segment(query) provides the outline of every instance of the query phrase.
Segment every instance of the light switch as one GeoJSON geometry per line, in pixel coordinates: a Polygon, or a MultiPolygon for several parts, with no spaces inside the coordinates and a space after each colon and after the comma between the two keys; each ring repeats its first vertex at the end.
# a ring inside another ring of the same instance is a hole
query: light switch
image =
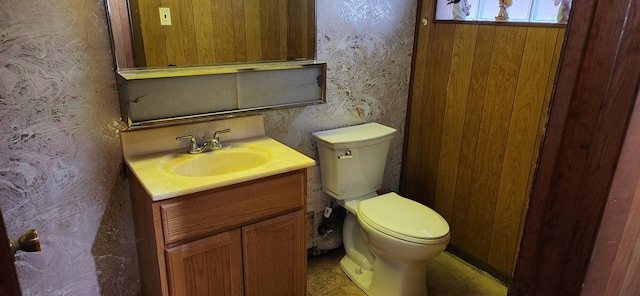
{"type": "Polygon", "coordinates": [[[171,25],[171,21],[170,8],[166,7],[159,7],[160,21],[161,25],[165,26],[166,25],[171,25]]]}

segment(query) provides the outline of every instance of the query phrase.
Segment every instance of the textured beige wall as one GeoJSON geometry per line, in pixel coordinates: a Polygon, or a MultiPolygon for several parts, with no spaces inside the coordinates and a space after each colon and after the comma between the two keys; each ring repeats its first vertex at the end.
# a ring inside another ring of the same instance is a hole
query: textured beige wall
{"type": "MultiPolygon", "coordinates": [[[[37,228],[41,236],[42,252],[19,254],[16,262],[24,295],[136,295],[139,289],[132,223],[126,183],[121,177],[121,155],[118,133],[121,129],[103,1],[58,0],[2,0],[0,6],[0,201],[10,235],[15,237],[27,229],[37,228]]],[[[318,1],[318,59],[328,62],[328,104],[265,113],[266,134],[315,158],[316,152],[309,134],[314,131],[372,121],[383,123],[398,129],[389,158],[383,186],[393,189],[398,188],[415,14],[416,0],[384,1],[342,0],[338,1],[318,1]]],[[[329,199],[320,192],[317,170],[311,170],[309,185],[310,211],[320,210],[329,199]]]]}
{"type": "Polygon", "coordinates": [[[18,255],[16,263],[24,295],[131,295],[137,291],[136,260],[129,203],[126,197],[125,184],[120,176],[121,155],[118,135],[119,115],[105,14],[101,1],[66,1],[2,0],[0,4],[0,183],[0,204],[11,236],[16,237],[22,232],[32,228],[38,229],[43,251],[18,255]]]}

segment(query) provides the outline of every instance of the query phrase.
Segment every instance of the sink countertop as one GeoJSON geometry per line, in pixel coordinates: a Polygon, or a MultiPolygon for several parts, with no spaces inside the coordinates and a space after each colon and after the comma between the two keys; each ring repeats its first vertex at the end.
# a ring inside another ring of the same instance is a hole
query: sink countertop
{"type": "MultiPolygon", "coordinates": [[[[310,167],[316,165],[314,160],[283,144],[266,136],[258,136],[250,138],[223,142],[225,149],[231,149],[235,146],[247,146],[256,145],[270,150],[274,154],[265,164],[246,170],[213,176],[195,177],[180,176],[169,172],[160,167],[167,156],[179,153],[187,154],[186,149],[174,150],[135,156],[125,156],[125,162],[154,201],[162,200],[248,181],[310,167]]],[[[216,151],[210,151],[205,153],[216,153],[216,151]]]]}

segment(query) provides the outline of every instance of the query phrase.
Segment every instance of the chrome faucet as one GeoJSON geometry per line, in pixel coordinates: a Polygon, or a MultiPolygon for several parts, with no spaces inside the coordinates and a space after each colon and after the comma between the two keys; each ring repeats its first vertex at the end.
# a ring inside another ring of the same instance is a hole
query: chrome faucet
{"type": "Polygon", "coordinates": [[[213,137],[209,139],[205,139],[203,136],[203,141],[201,145],[198,144],[196,139],[193,135],[182,136],[176,137],[176,140],[189,140],[190,142],[188,153],[193,154],[201,153],[207,151],[219,150],[223,148],[223,146],[220,140],[219,135],[223,133],[231,132],[231,129],[227,129],[214,132],[213,137]]]}

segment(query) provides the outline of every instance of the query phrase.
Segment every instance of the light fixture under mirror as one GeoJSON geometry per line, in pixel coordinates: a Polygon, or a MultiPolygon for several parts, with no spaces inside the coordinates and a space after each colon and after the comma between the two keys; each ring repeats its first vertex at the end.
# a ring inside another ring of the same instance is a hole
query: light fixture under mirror
{"type": "Polygon", "coordinates": [[[315,0],[106,0],[118,79],[118,87],[123,118],[131,128],[173,124],[184,121],[205,120],[212,117],[248,111],[325,103],[326,64],[315,61],[315,0]]]}

